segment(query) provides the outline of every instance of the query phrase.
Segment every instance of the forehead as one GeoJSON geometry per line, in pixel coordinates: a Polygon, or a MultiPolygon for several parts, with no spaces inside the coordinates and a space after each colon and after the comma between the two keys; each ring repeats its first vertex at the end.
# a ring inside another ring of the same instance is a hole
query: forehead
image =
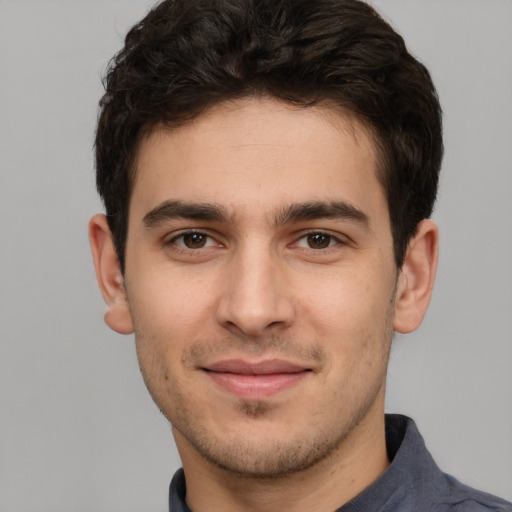
{"type": "Polygon", "coordinates": [[[377,177],[377,154],[370,131],[351,113],[325,106],[298,108],[269,98],[252,98],[225,103],[215,107],[185,126],[171,130],[161,127],[154,130],[141,141],[137,157],[131,208],[141,209],[140,214],[160,203],[171,199],[220,203],[237,212],[269,212],[291,202],[344,200],[366,209],[376,200],[381,208],[384,194],[377,177]]]}

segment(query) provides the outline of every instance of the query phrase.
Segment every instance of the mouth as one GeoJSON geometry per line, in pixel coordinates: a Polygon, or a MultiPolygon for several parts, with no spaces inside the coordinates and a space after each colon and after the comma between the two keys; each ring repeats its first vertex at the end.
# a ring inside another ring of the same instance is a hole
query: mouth
{"type": "Polygon", "coordinates": [[[268,398],[295,386],[310,373],[311,369],[283,360],[275,359],[262,361],[254,363],[238,359],[218,361],[202,369],[214,383],[224,390],[240,398],[247,399],[261,399],[268,398]]]}

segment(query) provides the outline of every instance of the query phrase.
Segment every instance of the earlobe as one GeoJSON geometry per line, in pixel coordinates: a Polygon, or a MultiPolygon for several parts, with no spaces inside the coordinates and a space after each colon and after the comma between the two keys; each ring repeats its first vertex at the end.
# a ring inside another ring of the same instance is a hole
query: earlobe
{"type": "Polygon", "coordinates": [[[105,314],[105,321],[110,328],[122,334],[131,334],[133,330],[133,325],[124,285],[124,281],[111,232],[105,216],[98,213],[89,221],[89,237],[95,268],[96,276],[99,287],[107,306],[107,310],[105,314]]]}
{"type": "Polygon", "coordinates": [[[393,325],[394,330],[401,333],[411,332],[419,327],[427,310],[431,298],[437,266],[439,241],[438,228],[433,221],[426,219],[419,223],[416,235],[410,241],[404,262],[399,274],[395,303],[395,313],[393,325]]]}

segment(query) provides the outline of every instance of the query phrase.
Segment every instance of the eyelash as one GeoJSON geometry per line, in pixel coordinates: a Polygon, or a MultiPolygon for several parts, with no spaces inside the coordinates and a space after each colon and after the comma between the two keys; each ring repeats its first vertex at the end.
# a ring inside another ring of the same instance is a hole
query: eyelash
{"type": "Polygon", "coordinates": [[[336,236],[331,233],[324,231],[314,230],[304,234],[296,240],[293,245],[299,246],[300,241],[306,239],[307,241],[308,247],[301,247],[303,248],[312,250],[316,252],[328,251],[328,250],[337,245],[346,245],[346,241],[345,241],[338,236],[336,236]],[[314,248],[309,246],[309,242],[308,237],[320,236],[328,239],[328,245],[325,247],[318,247],[314,248]]]}
{"type": "Polygon", "coordinates": [[[175,249],[185,251],[194,251],[220,245],[213,237],[202,231],[196,230],[188,230],[180,233],[172,237],[172,238],[165,242],[165,246],[173,246],[175,249]],[[195,248],[186,246],[184,241],[185,237],[194,235],[204,237],[205,241],[207,245],[195,248]],[[178,241],[181,239],[183,243],[179,245],[178,241]],[[211,241],[216,242],[213,244],[208,242],[211,241]]]}
{"type": "MultiPolygon", "coordinates": [[[[212,236],[202,231],[196,230],[190,230],[179,233],[164,243],[167,246],[172,246],[175,250],[193,252],[203,249],[207,249],[216,246],[222,246],[212,236]],[[203,237],[205,245],[194,247],[188,247],[185,243],[185,237],[195,235],[201,237],[203,237]],[[177,243],[180,239],[183,243],[177,243]]],[[[290,247],[298,247],[302,249],[310,250],[321,253],[328,250],[337,245],[345,245],[348,243],[339,237],[325,231],[314,230],[303,234],[292,243],[290,247]],[[324,247],[310,247],[308,237],[315,237],[315,236],[327,239],[327,245],[324,247]],[[300,246],[301,240],[305,240],[308,247],[300,246]]]]}

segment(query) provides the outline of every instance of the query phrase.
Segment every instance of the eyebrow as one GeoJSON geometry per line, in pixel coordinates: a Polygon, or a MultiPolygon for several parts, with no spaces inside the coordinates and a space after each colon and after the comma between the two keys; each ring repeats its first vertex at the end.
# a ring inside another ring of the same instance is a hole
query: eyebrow
{"type": "MultiPolygon", "coordinates": [[[[274,218],[275,226],[320,219],[337,219],[353,221],[368,228],[370,223],[368,215],[360,209],[345,201],[332,201],[328,202],[314,201],[313,202],[295,203],[286,206],[278,211],[274,218]]],[[[213,203],[203,203],[185,202],[177,200],[166,200],[148,212],[143,218],[143,226],[147,229],[155,228],[170,220],[179,218],[199,221],[228,223],[233,221],[233,217],[223,206],[213,203]]]]}
{"type": "Polygon", "coordinates": [[[212,222],[228,222],[231,218],[226,209],[217,204],[209,203],[192,203],[175,200],[166,200],[148,212],[143,218],[143,226],[148,229],[157,227],[170,220],[179,218],[212,222]]]}
{"type": "Polygon", "coordinates": [[[309,221],[319,219],[335,219],[353,221],[367,228],[370,226],[370,221],[368,216],[365,212],[348,202],[344,201],[338,201],[322,202],[321,201],[304,203],[292,204],[280,210],[275,220],[276,225],[280,225],[305,221],[309,221]]]}

